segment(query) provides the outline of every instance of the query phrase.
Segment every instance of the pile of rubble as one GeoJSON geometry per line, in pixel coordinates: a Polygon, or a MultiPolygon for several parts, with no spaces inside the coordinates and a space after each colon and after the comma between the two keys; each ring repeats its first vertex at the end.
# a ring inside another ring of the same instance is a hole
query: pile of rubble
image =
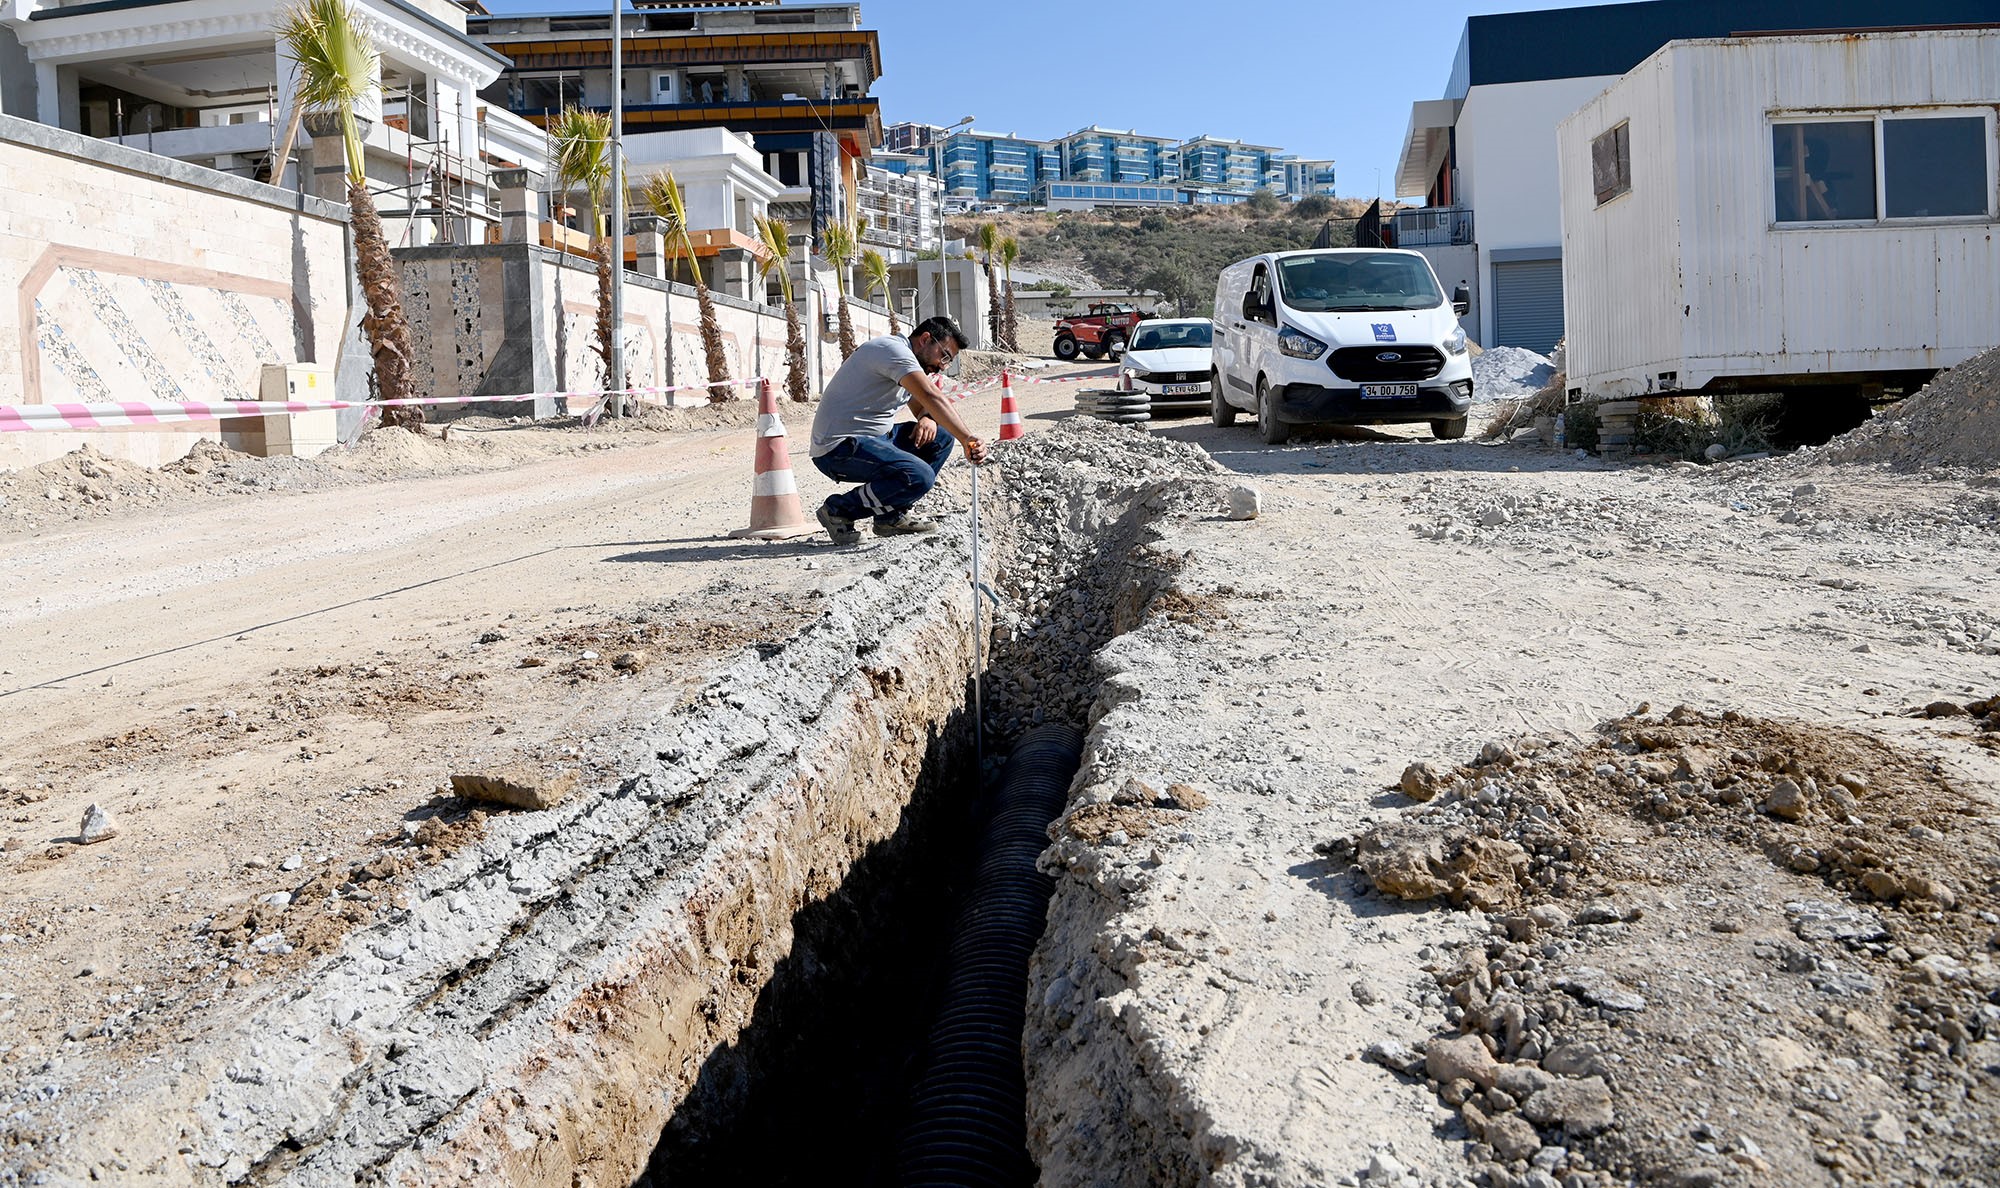
{"type": "Polygon", "coordinates": [[[976,350],[968,350],[960,353],[957,383],[970,387],[997,380],[1003,371],[1010,371],[1016,376],[1049,366],[1046,360],[1019,353],[976,350]]]}
{"type": "MultiPolygon", "coordinates": [[[[1464,1122],[1478,1175],[1494,1186],[1535,1185],[1961,1182],[2000,1161],[2000,1106],[1986,1090],[2000,1058],[1999,810],[1962,792],[1924,760],[1852,732],[1685,709],[1656,716],[1641,709],[1586,745],[1546,737],[1488,744],[1470,766],[1411,765],[1400,790],[1420,803],[1393,821],[1321,848],[1354,863],[1363,885],[1394,900],[1439,900],[1490,915],[1488,940],[1434,954],[1432,1003],[1453,1027],[1419,1051],[1377,1043],[1366,1057],[1431,1085],[1464,1122]]],[[[2000,731],[2000,698],[1917,711],[1947,722],[2000,731]]]]}
{"type": "Polygon", "coordinates": [[[1820,452],[1832,461],[1882,463],[1899,470],[1911,471],[1950,467],[1985,472],[2000,469],[2000,347],[1996,347],[1935,377],[1929,385],[1887,412],[1828,444],[1820,452]]]}
{"type": "Polygon", "coordinates": [[[989,729],[1004,738],[1046,721],[1083,722],[1096,693],[1091,657],[1106,640],[1132,626],[1179,560],[1150,548],[1152,522],[1169,514],[1219,513],[1231,505],[1224,469],[1199,448],[1087,418],[1072,418],[996,451],[1003,502],[988,503],[989,532],[1013,540],[1014,564],[992,577],[1008,604],[990,659],[985,707],[989,729]]]}

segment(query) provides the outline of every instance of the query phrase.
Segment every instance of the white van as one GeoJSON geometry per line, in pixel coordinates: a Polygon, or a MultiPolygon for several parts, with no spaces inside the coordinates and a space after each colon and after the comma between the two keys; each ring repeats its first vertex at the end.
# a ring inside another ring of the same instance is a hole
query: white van
{"type": "Polygon", "coordinates": [[[1457,319],[1469,309],[1469,294],[1462,285],[1448,303],[1427,260],[1419,252],[1381,249],[1333,249],[1271,253],[1229,265],[1219,278],[1214,310],[1215,376],[1211,385],[1211,413],[1216,426],[1233,425],[1240,411],[1255,415],[1264,442],[1282,444],[1297,424],[1375,424],[1428,422],[1435,438],[1462,438],[1474,390],[1467,339],[1457,319]]]}

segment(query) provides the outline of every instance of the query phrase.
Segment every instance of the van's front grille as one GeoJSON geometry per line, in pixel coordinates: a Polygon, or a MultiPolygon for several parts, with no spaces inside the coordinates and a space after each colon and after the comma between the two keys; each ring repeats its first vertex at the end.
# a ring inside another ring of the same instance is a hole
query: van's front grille
{"type": "Polygon", "coordinates": [[[1417,381],[1435,377],[1444,367],[1444,356],[1437,348],[1422,346],[1402,346],[1386,343],[1371,347],[1343,348],[1332,353],[1329,364],[1336,375],[1345,380],[1360,383],[1378,382],[1417,381]]]}

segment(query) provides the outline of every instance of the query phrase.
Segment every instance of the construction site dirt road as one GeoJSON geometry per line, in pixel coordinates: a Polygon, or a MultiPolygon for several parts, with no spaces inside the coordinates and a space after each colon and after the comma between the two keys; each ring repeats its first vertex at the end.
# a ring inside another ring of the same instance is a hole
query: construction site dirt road
{"type": "MultiPolygon", "coordinates": [[[[1709,467],[1614,465],[1529,446],[1432,442],[1402,431],[1261,447],[1250,429],[1163,420],[1146,433],[1074,419],[1067,387],[1022,388],[1029,438],[1000,452],[984,511],[1003,600],[985,700],[990,741],[1053,717],[1090,727],[1083,768],[1042,862],[1058,887],[1030,980],[1025,1117],[1043,1184],[1989,1183],[1999,1181],[2000,946],[2000,489],[1982,473],[1901,474],[1809,456],[1709,467]],[[1230,487],[1256,486],[1262,515],[1230,519],[1230,487]]],[[[897,1115],[897,1059],[857,1080],[770,1089],[810,1034],[858,1027],[796,1006],[855,972],[827,957],[813,993],[774,1007],[813,953],[865,941],[871,887],[921,900],[882,865],[919,867],[906,812],[982,775],[964,753],[969,624],[964,474],[947,471],[933,540],[731,542],[749,511],[748,417],[599,430],[493,425],[418,445],[377,434],[345,469],[212,461],[169,480],[75,457],[14,482],[0,511],[0,992],[0,1182],[355,1183],[821,1182],[835,1166],[878,1181],[897,1115]],[[744,1098],[864,1110],[795,1152],[719,1122],[744,1098]],[[466,777],[523,789],[543,811],[471,801],[466,777]],[[90,803],[116,835],[82,844],[90,803]]],[[[921,1013],[929,969],[915,947],[894,1013],[921,1013]]],[[[798,420],[792,459],[808,509],[832,487],[806,465],[798,420]]],[[[908,1057],[920,1034],[865,1042],[908,1057]]]]}

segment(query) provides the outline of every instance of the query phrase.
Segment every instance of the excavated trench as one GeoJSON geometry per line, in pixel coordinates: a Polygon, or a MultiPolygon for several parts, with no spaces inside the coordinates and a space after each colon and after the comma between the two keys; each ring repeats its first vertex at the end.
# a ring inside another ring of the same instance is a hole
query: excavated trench
{"type": "Polygon", "coordinates": [[[1023,1144],[1019,1041],[1028,952],[1040,930],[1048,890],[1028,891],[1048,821],[1060,813],[1077,762],[1049,770],[1049,750],[1078,747],[1097,691],[1091,658],[1110,638],[1136,624],[1175,569],[1174,559],[1151,551],[1149,525],[1178,504],[1215,501],[1213,484],[1189,481],[1190,458],[1137,457],[1124,473],[1096,474],[1071,468],[1055,448],[1045,458],[1017,460],[986,509],[999,563],[991,581],[1004,601],[993,629],[984,684],[986,763],[972,762],[969,705],[954,709],[919,773],[896,831],[855,862],[838,888],[794,917],[792,951],[775,966],[747,1026],[712,1052],[665,1128],[641,1184],[1030,1184],[1035,1168],[1023,1144]],[[964,983],[996,979],[995,966],[1018,967],[1019,985],[968,1004],[964,983]],[[983,1030],[981,1060],[967,1060],[965,1033],[983,1030]]]}
{"type": "MultiPolygon", "coordinates": [[[[1140,623],[1180,560],[1157,549],[1151,525],[1165,515],[1212,514],[1227,502],[1219,468],[1198,450],[1091,421],[1071,421],[1011,446],[985,497],[990,585],[999,592],[984,688],[986,765],[971,756],[972,596],[964,534],[947,532],[858,555],[828,588],[823,613],[788,640],[746,651],[689,700],[605,742],[621,780],[548,811],[495,817],[476,841],[411,875],[394,913],[353,934],[290,987],[191,1029],[173,1066],[128,1071],[113,1090],[93,1091],[88,1067],[49,1115],[70,1137],[44,1168],[51,1181],[145,1182],[328,1185],[431,1183],[544,1185],[890,1183],[917,1081],[933,1062],[925,1038],[949,978],[945,961],[1005,772],[999,759],[1039,723],[1086,726],[1098,689],[1091,658],[1110,638],[1140,623]]],[[[1021,835],[1012,848],[1032,858],[1035,839],[1021,835]]]]}

